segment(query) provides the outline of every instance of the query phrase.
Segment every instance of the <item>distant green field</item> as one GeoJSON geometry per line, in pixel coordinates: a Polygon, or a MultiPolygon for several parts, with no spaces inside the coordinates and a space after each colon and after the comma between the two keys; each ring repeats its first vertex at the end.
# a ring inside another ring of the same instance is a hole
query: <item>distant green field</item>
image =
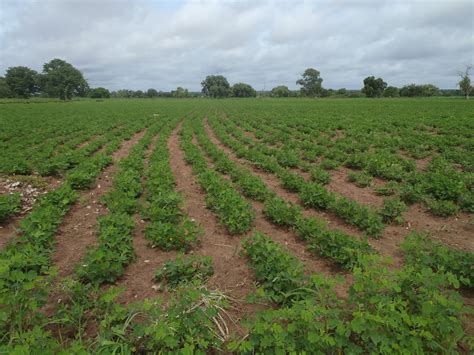
{"type": "Polygon", "coordinates": [[[474,100],[450,99],[256,99],[127,99],[60,101],[34,99],[30,101],[1,100],[0,110],[0,353],[186,353],[310,353],[446,353],[469,352],[474,323],[463,304],[472,308],[474,279],[472,238],[474,234],[474,100]],[[32,184],[40,192],[31,199],[32,184]]]}

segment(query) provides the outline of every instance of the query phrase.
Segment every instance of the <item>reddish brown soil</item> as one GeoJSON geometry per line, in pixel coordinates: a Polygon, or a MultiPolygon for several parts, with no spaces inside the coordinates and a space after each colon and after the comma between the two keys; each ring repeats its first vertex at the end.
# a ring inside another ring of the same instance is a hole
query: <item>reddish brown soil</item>
{"type": "MultiPolygon", "coordinates": [[[[436,238],[441,239],[449,245],[466,250],[473,250],[473,240],[472,235],[474,235],[473,225],[469,223],[470,216],[465,214],[455,218],[438,218],[429,214],[420,206],[414,206],[404,213],[405,225],[388,225],[381,240],[369,239],[369,243],[383,255],[391,257],[395,262],[395,266],[400,266],[403,262],[403,256],[399,247],[407,234],[414,230],[430,232],[436,238]]],[[[230,158],[252,169],[254,173],[262,178],[273,191],[286,200],[297,204],[301,202],[296,194],[288,192],[282,188],[278,178],[271,174],[259,170],[246,160],[237,158],[233,152],[219,141],[205,120],[205,128],[211,140],[228,154],[230,158]]],[[[323,218],[327,221],[330,228],[337,228],[349,234],[361,236],[363,233],[353,226],[349,225],[331,212],[321,212],[305,209],[304,214],[308,216],[313,216],[323,218]]],[[[355,197],[361,202],[367,203],[379,199],[377,203],[381,203],[379,197],[369,190],[360,197],[360,190],[364,190],[340,178],[338,189],[344,189],[344,195],[349,194],[355,197]]]]}
{"type": "MultiPolygon", "coordinates": [[[[179,145],[179,126],[173,132],[168,142],[168,146],[171,156],[171,167],[177,182],[176,190],[180,192],[184,198],[183,210],[202,227],[203,233],[201,247],[194,252],[199,255],[207,255],[213,257],[214,275],[208,282],[209,289],[215,288],[223,292],[232,299],[234,308],[229,312],[236,321],[251,314],[260,306],[246,303],[245,298],[255,290],[253,274],[245,259],[239,255],[241,248],[241,241],[239,236],[230,236],[219,223],[215,215],[206,208],[205,201],[205,194],[195,180],[190,166],[185,163],[183,155],[179,145]]],[[[241,332],[240,327],[236,330],[241,332]]]]}
{"type": "Polygon", "coordinates": [[[97,135],[94,135],[88,138],[83,142],[76,146],[76,149],[80,149],[83,148],[92,142],[97,138],[97,135]]]}
{"type": "MultiPolygon", "coordinates": [[[[206,120],[204,122],[205,129],[210,139],[214,144],[225,152],[230,159],[250,169],[255,175],[260,177],[272,191],[276,193],[280,197],[289,202],[296,204],[300,204],[301,202],[297,194],[289,192],[282,187],[280,181],[275,175],[262,171],[246,160],[236,157],[233,151],[221,142],[214,133],[206,120]]],[[[308,217],[312,216],[321,219],[321,218],[325,219],[331,229],[338,229],[352,235],[363,235],[357,228],[346,224],[343,220],[329,212],[317,211],[310,209],[303,210],[303,214],[308,217]]]]}
{"type": "Polygon", "coordinates": [[[347,177],[351,170],[343,167],[341,167],[337,170],[331,171],[331,179],[330,183],[326,186],[330,191],[338,193],[359,203],[367,205],[378,208],[382,206],[383,202],[383,198],[375,194],[371,189],[367,188],[361,188],[352,183],[347,180],[347,177]]]}
{"type": "MultiPolygon", "coordinates": [[[[263,213],[263,203],[247,199],[256,212],[255,226],[255,230],[261,232],[270,237],[276,242],[282,245],[300,260],[304,264],[306,273],[311,274],[315,273],[333,277],[338,274],[341,275],[348,275],[348,273],[343,271],[334,263],[327,259],[319,257],[308,251],[308,244],[298,239],[294,232],[282,227],[276,226],[270,222],[265,217],[263,213]]],[[[193,143],[198,146],[212,168],[215,166],[202,148],[198,144],[194,136],[193,143]]],[[[347,294],[346,289],[342,288],[337,290],[344,296],[347,294]]],[[[231,177],[227,175],[222,175],[226,180],[231,181],[231,177]]],[[[246,234],[250,235],[255,231],[252,231],[246,234]]]]}
{"type": "Polygon", "coordinates": [[[136,134],[129,140],[124,142],[120,148],[112,156],[114,163],[105,169],[96,180],[96,185],[92,188],[81,193],[79,198],[79,202],[73,205],[63,220],[61,225],[55,238],[56,242],[56,246],[55,251],[52,256],[52,262],[58,269],[60,278],[72,274],[76,265],[81,259],[86,251],[87,247],[96,245],[96,222],[98,217],[107,213],[106,207],[100,203],[100,197],[104,195],[112,186],[113,176],[117,170],[117,161],[126,156],[127,156],[132,146],[138,142],[143,136],[145,131],[136,134]]]}
{"type": "MultiPolygon", "coordinates": [[[[118,282],[117,285],[124,288],[124,292],[119,296],[119,301],[125,304],[151,297],[156,296],[157,292],[153,287],[155,284],[153,278],[156,271],[166,261],[175,257],[177,252],[166,252],[150,247],[144,235],[146,225],[145,221],[141,219],[139,215],[135,215],[136,226],[133,237],[133,245],[137,257],[135,261],[128,266],[124,275],[118,282]]],[[[155,146],[157,139],[161,139],[158,134],[151,143],[145,155],[145,170],[149,163],[149,158],[155,146]]],[[[142,183],[145,183],[146,179],[143,176],[142,183]]]]}

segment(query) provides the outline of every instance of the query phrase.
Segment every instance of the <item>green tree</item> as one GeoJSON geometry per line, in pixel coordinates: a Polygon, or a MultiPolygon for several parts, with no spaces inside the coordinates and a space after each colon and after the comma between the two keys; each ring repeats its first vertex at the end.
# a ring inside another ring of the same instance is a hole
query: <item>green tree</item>
{"type": "Polygon", "coordinates": [[[389,86],[384,90],[383,95],[385,97],[399,97],[400,95],[400,91],[397,87],[391,86],[389,86]]]}
{"type": "Polygon", "coordinates": [[[27,67],[23,66],[18,66],[16,67],[11,67],[7,69],[5,77],[6,84],[7,84],[10,90],[15,96],[24,98],[28,98],[32,95],[37,92],[38,87],[37,86],[37,72],[27,67]]]}
{"type": "Polygon", "coordinates": [[[320,77],[320,73],[318,70],[311,68],[307,68],[302,75],[302,78],[296,81],[296,84],[301,86],[300,92],[302,96],[313,97],[320,96],[322,89],[322,83],[323,79],[320,77]]]}
{"type": "Polygon", "coordinates": [[[63,60],[56,58],[47,63],[44,64],[43,69],[43,73],[41,77],[41,86],[43,91],[51,97],[57,97],[63,100],[67,100],[72,99],[73,96],[85,96],[88,91],[88,85],[81,72],[69,63],[63,60]]]}
{"type": "Polygon", "coordinates": [[[384,91],[387,86],[387,85],[386,81],[385,83],[382,78],[377,78],[376,80],[374,76],[370,76],[366,78],[363,80],[364,86],[361,91],[361,92],[366,95],[366,97],[372,98],[379,97],[383,94],[384,91]]]}
{"type": "Polygon", "coordinates": [[[89,92],[89,97],[92,98],[110,98],[111,95],[108,89],[102,87],[98,87],[98,88],[91,89],[89,92]]]}
{"type": "Polygon", "coordinates": [[[185,98],[189,96],[189,90],[181,87],[177,87],[177,89],[173,91],[171,91],[171,95],[172,97],[181,98],[185,98]]]}
{"type": "Polygon", "coordinates": [[[283,85],[279,85],[281,86],[274,87],[271,91],[271,96],[274,97],[288,97],[292,94],[291,93],[288,87],[283,85]]]}
{"type": "Polygon", "coordinates": [[[247,84],[243,83],[237,83],[232,86],[231,90],[234,97],[256,97],[257,94],[253,87],[247,84]]]}
{"type": "Polygon", "coordinates": [[[430,84],[419,85],[413,84],[409,84],[411,85],[406,85],[401,88],[400,91],[400,96],[405,97],[428,97],[438,95],[440,92],[439,88],[434,85],[430,84]]]}
{"type": "Polygon", "coordinates": [[[220,75],[211,75],[207,76],[205,80],[201,82],[202,90],[203,94],[210,97],[217,98],[228,97],[231,91],[230,86],[227,80],[224,76],[220,75]]]}
{"type": "Polygon", "coordinates": [[[347,96],[348,92],[347,94],[347,89],[345,88],[340,88],[342,89],[338,89],[336,92],[337,95],[339,96],[343,96],[343,97],[347,96]]]}
{"type": "Polygon", "coordinates": [[[4,77],[0,77],[0,98],[12,98],[14,95],[7,83],[5,78],[4,77]]]}
{"type": "Polygon", "coordinates": [[[157,90],[152,88],[150,88],[146,91],[146,95],[149,99],[150,98],[158,97],[159,94],[157,90]]]}
{"type": "Polygon", "coordinates": [[[421,96],[427,97],[436,96],[438,95],[440,91],[439,88],[432,84],[425,84],[421,86],[420,92],[421,90],[421,96]]]}
{"type": "Polygon", "coordinates": [[[470,66],[466,66],[466,68],[464,72],[460,72],[459,75],[461,79],[458,84],[461,91],[467,100],[468,98],[469,100],[469,95],[473,88],[471,85],[470,72],[472,68],[472,66],[468,65],[470,66]]]}
{"type": "Polygon", "coordinates": [[[135,98],[145,98],[146,96],[146,94],[141,90],[137,90],[132,92],[132,97],[135,98]]]}

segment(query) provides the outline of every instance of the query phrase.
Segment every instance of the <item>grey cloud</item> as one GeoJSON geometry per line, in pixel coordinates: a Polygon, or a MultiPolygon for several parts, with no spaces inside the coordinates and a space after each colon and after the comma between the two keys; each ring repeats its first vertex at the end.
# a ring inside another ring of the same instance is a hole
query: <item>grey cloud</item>
{"type": "Polygon", "coordinates": [[[258,89],[283,84],[295,89],[295,82],[306,67],[314,67],[320,70],[326,87],[359,88],[366,75],[382,76],[389,84],[400,85],[416,82],[430,82],[442,87],[455,87],[457,79],[455,74],[465,63],[474,62],[473,2],[469,1],[335,1],[227,1],[199,0],[158,2],[150,0],[133,1],[129,0],[84,1],[68,0],[30,1],[0,0],[0,72],[11,66],[24,64],[40,71],[43,63],[55,57],[65,58],[82,70],[92,86],[104,86],[114,89],[122,88],[143,89],[151,87],[167,91],[179,85],[199,91],[201,81],[207,74],[225,74],[231,82],[244,81],[258,89]]]}

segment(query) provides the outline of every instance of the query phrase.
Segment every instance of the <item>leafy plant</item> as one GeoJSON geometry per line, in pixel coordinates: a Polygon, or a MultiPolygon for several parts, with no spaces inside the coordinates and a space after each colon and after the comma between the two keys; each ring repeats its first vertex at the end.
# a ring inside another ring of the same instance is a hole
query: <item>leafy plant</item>
{"type": "Polygon", "coordinates": [[[406,206],[403,202],[398,199],[385,199],[382,207],[379,212],[385,222],[395,222],[398,224],[404,223],[403,222],[402,212],[406,211],[406,206]]]}
{"type": "Polygon", "coordinates": [[[454,202],[446,200],[445,200],[426,199],[425,201],[428,207],[431,212],[432,213],[437,216],[446,217],[457,214],[459,212],[459,208],[454,202]]]}
{"type": "Polygon", "coordinates": [[[370,175],[364,172],[354,173],[356,172],[350,172],[347,177],[349,182],[354,182],[357,186],[362,188],[370,186],[372,183],[373,177],[370,175]]]}
{"type": "Polygon", "coordinates": [[[322,186],[318,184],[313,183],[309,184],[305,184],[301,189],[299,196],[305,206],[311,207],[317,209],[324,209],[328,208],[331,203],[332,203],[334,199],[333,195],[329,192],[322,186]]]}
{"type": "Polygon", "coordinates": [[[175,250],[186,252],[198,244],[201,232],[198,226],[188,218],[184,219],[178,224],[167,222],[152,222],[147,225],[145,231],[145,238],[150,241],[151,245],[166,251],[175,250]]]}
{"type": "Polygon", "coordinates": [[[317,167],[316,168],[312,168],[310,171],[312,180],[317,183],[323,184],[324,185],[328,184],[331,180],[331,175],[325,170],[321,168],[317,167]]]}
{"type": "Polygon", "coordinates": [[[287,204],[282,198],[275,197],[265,201],[265,204],[263,210],[264,215],[271,221],[276,224],[281,226],[292,227],[295,225],[302,214],[301,210],[298,206],[291,204],[287,204]]]}
{"type": "Polygon", "coordinates": [[[19,193],[12,193],[8,194],[4,194],[0,195],[0,223],[6,221],[10,217],[19,212],[21,204],[21,197],[19,193]]]}
{"type": "Polygon", "coordinates": [[[469,252],[455,250],[448,247],[424,234],[418,234],[414,232],[407,236],[401,247],[405,254],[405,262],[415,267],[429,267],[436,271],[448,272],[453,274],[459,279],[460,283],[468,287],[474,287],[474,270],[472,266],[474,263],[474,254],[469,252]]]}
{"type": "Polygon", "coordinates": [[[155,272],[155,281],[165,284],[169,287],[173,288],[181,284],[201,282],[203,282],[214,273],[213,269],[212,258],[208,256],[188,255],[190,256],[177,256],[174,260],[165,262],[164,266],[155,272]]]}
{"type": "Polygon", "coordinates": [[[382,185],[375,187],[374,191],[379,195],[388,196],[394,195],[399,189],[399,184],[394,181],[390,181],[382,185]]]}

